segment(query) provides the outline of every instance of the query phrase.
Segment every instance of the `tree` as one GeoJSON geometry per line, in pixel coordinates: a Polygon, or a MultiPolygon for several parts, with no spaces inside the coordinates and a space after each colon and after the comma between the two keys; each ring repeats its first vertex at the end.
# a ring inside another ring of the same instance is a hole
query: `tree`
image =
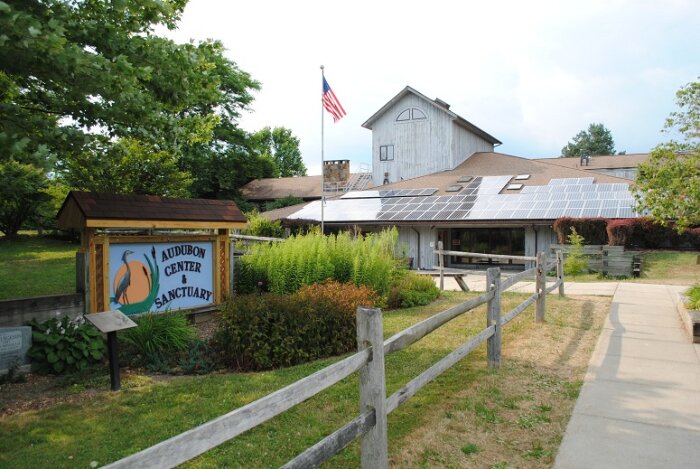
{"type": "Polygon", "coordinates": [[[610,130],[606,128],[603,124],[597,124],[593,123],[589,125],[588,130],[581,130],[562,150],[562,157],[573,157],[603,155],[615,155],[614,141],[610,130]]]}
{"type": "Polygon", "coordinates": [[[664,125],[664,132],[678,132],[685,140],[681,142],[673,140],[659,145],[652,150],[648,160],[639,166],[639,172],[636,182],[635,195],[638,211],[646,210],[655,221],[664,224],[669,220],[675,220],[677,229],[680,233],[690,226],[700,224],[700,81],[688,83],[676,93],[676,100],[679,110],[671,113],[664,125]]]}
{"type": "Polygon", "coordinates": [[[27,219],[38,214],[41,203],[47,201],[51,198],[44,191],[48,185],[48,180],[42,170],[30,164],[23,164],[11,159],[5,162],[0,161],[0,229],[7,237],[14,237],[27,219]]]}
{"type": "Polygon", "coordinates": [[[275,163],[279,171],[278,175],[283,177],[298,176],[305,176],[307,171],[302,159],[299,147],[299,139],[292,135],[291,130],[283,127],[276,127],[273,129],[266,127],[252,135],[253,146],[259,155],[270,157],[275,163]]]}
{"type": "MultiPolygon", "coordinates": [[[[51,167],[53,158],[58,161],[57,170],[78,186],[102,185],[94,176],[81,180],[80,176],[89,176],[89,167],[107,155],[110,162],[130,162],[125,169],[111,168],[123,175],[136,164],[136,159],[153,150],[160,160],[152,165],[176,162],[180,172],[190,172],[179,160],[196,146],[219,145],[213,139],[216,129],[222,126],[234,127],[239,114],[252,102],[251,90],[259,88],[258,83],[224,56],[224,46],[218,41],[180,44],[154,34],[154,27],[175,28],[187,0],[92,1],[28,0],[0,0],[0,159],[34,163],[38,167],[51,167]],[[123,153],[134,150],[134,154],[127,159],[123,153]]],[[[141,184],[141,190],[163,194],[181,192],[183,176],[169,177],[157,183],[141,184]],[[168,181],[177,186],[167,186],[168,181]]]]}
{"type": "Polygon", "coordinates": [[[214,139],[210,142],[192,146],[186,153],[181,161],[181,166],[195,176],[191,191],[193,196],[204,198],[233,199],[238,201],[240,195],[238,189],[253,179],[275,177],[278,173],[275,163],[269,156],[258,155],[253,149],[250,136],[237,127],[223,122],[214,130],[214,139]]]}
{"type": "Polygon", "coordinates": [[[94,140],[86,150],[77,155],[72,155],[65,159],[63,182],[75,189],[95,192],[151,194],[173,197],[187,197],[190,193],[191,178],[188,172],[179,170],[177,157],[170,152],[136,139],[124,138],[115,142],[94,140]]]}
{"type": "Polygon", "coordinates": [[[302,198],[290,195],[281,198],[271,202],[267,202],[265,205],[264,210],[267,211],[273,210],[300,204],[304,202],[302,198]]]}

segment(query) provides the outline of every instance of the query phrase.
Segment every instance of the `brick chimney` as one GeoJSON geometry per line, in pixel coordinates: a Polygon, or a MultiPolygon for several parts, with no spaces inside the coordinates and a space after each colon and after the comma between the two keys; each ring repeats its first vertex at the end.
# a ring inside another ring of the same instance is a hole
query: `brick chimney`
{"type": "Polygon", "coordinates": [[[324,161],[323,170],[324,181],[327,183],[346,183],[350,178],[350,160],[331,160],[329,161],[324,161]]]}

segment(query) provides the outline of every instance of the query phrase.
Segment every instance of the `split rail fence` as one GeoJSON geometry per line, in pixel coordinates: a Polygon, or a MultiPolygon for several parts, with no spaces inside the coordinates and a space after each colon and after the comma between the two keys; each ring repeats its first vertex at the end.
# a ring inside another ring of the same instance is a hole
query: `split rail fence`
{"type": "MultiPolygon", "coordinates": [[[[501,281],[500,268],[487,269],[487,289],[484,293],[430,317],[398,333],[384,341],[381,309],[359,307],[357,311],[357,334],[358,352],[275,392],[226,414],[111,464],[107,468],[130,468],[134,467],[171,468],[190,460],[286,411],[358,371],[360,384],[360,414],[341,428],[286,463],[282,468],[301,468],[316,467],[339,452],[357,438],[361,438],[361,463],[363,468],[387,468],[388,461],[387,415],[408,400],[427,384],[461,360],[482,343],[486,341],[488,366],[496,368],[500,366],[502,328],[537,300],[535,319],[539,322],[544,320],[545,295],[557,287],[563,296],[563,257],[559,251],[555,260],[546,266],[544,253],[537,254],[537,266],[501,281]],[[487,305],[486,328],[474,336],[387,398],[384,361],[386,355],[405,349],[441,326],[483,304],[487,305]],[[536,292],[515,308],[502,315],[501,308],[501,293],[528,275],[537,275],[536,292]],[[557,279],[551,287],[546,286],[546,272],[556,266],[557,279]]],[[[445,250],[442,254],[457,255],[445,250]]]]}

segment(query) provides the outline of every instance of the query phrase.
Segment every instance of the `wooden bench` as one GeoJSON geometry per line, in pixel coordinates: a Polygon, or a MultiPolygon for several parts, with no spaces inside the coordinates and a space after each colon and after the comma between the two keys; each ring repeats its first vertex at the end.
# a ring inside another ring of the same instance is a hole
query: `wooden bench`
{"type": "MultiPolygon", "coordinates": [[[[470,290],[464,279],[464,277],[469,273],[455,269],[453,270],[445,270],[443,273],[443,277],[450,277],[454,278],[456,282],[462,291],[469,292],[470,290]]],[[[422,275],[429,275],[433,277],[440,277],[440,271],[436,270],[422,271],[416,270],[412,272],[422,275]]]]}

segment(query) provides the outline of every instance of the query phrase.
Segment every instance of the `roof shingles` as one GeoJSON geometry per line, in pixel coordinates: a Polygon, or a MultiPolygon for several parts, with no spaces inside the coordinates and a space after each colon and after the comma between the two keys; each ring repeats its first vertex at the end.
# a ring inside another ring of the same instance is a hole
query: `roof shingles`
{"type": "Polygon", "coordinates": [[[176,221],[233,222],[246,223],[246,218],[234,202],[226,200],[188,199],[167,198],[158,196],[98,193],[92,192],[71,191],[58,214],[59,219],[69,200],[73,200],[82,214],[87,219],[159,220],[176,221]]]}

